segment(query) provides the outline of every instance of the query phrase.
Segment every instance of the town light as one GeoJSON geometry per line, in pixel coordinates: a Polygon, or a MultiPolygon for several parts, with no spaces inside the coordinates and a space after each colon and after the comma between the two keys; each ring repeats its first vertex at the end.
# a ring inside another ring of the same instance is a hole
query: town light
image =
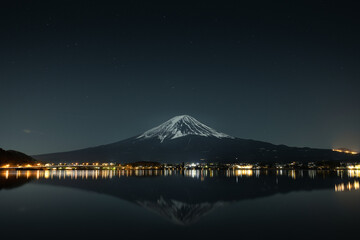
{"type": "Polygon", "coordinates": [[[359,153],[358,152],[347,149],[341,148],[339,149],[332,149],[332,151],[343,153],[355,155],[359,153]]]}

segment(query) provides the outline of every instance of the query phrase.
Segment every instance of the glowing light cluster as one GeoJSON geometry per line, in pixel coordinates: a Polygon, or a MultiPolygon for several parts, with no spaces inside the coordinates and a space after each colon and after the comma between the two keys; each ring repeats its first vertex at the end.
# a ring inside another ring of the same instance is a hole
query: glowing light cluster
{"type": "Polygon", "coordinates": [[[248,164],[250,165],[236,165],[235,167],[239,169],[251,169],[255,166],[248,164]]]}
{"type": "Polygon", "coordinates": [[[353,183],[349,182],[347,184],[343,183],[335,185],[335,191],[337,192],[350,191],[355,190],[359,190],[360,188],[360,186],[359,181],[354,181],[353,183]]]}
{"type": "Polygon", "coordinates": [[[332,151],[343,153],[355,155],[359,153],[358,152],[347,149],[332,149],[332,151]]]}
{"type": "Polygon", "coordinates": [[[360,164],[355,164],[357,165],[349,165],[348,164],[347,169],[352,170],[360,169],[360,164]]]}

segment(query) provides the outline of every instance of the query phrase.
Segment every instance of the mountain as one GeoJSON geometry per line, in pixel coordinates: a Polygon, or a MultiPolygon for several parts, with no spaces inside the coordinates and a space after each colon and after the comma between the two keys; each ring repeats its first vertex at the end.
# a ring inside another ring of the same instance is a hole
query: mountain
{"type": "Polygon", "coordinates": [[[354,160],[359,160],[359,155],[351,155],[333,151],[329,149],[319,149],[290,147],[283,145],[275,145],[270,143],[233,137],[224,133],[219,132],[203,124],[191,116],[184,115],[174,117],[166,122],[139,135],[117,142],[110,144],[67,152],[38,155],[34,156],[38,160],[57,163],[62,162],[113,162],[124,163],[140,161],[155,161],[165,163],[200,162],[222,162],[226,163],[231,162],[276,162],[303,161],[354,160]]]}
{"type": "Polygon", "coordinates": [[[223,133],[218,132],[215,130],[203,124],[192,117],[187,115],[183,115],[181,116],[177,116],[156,127],[145,132],[136,138],[139,139],[145,139],[158,138],[162,142],[165,140],[170,140],[191,135],[196,136],[208,137],[223,138],[234,138],[230,136],[223,133]]]}
{"type": "Polygon", "coordinates": [[[6,165],[8,164],[12,165],[31,164],[36,163],[36,160],[33,158],[23,153],[17,151],[11,150],[6,151],[0,148],[0,166],[6,165]]]}

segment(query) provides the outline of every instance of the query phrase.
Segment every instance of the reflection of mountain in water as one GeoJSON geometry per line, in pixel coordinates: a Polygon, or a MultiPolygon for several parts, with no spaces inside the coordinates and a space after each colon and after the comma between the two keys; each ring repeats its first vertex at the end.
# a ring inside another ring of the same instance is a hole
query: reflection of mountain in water
{"type": "Polygon", "coordinates": [[[274,173],[260,174],[260,176],[242,177],[232,176],[228,177],[220,172],[216,177],[210,178],[206,178],[202,181],[199,179],[188,177],[181,175],[149,177],[121,177],[90,179],[82,179],[72,180],[68,178],[38,179],[36,183],[46,184],[76,188],[113,196],[126,200],[150,210],[177,224],[190,224],[196,221],[214,209],[229,203],[250,199],[265,197],[280,193],[288,193],[294,191],[308,191],[324,189],[334,189],[335,185],[347,181],[347,177],[343,175],[343,179],[332,172],[321,172],[322,175],[311,173],[304,171],[295,180],[287,174],[281,176],[274,173]]]}
{"type": "Polygon", "coordinates": [[[161,215],[175,223],[180,224],[189,224],[197,221],[198,219],[217,207],[223,206],[222,202],[211,203],[207,202],[199,203],[190,203],[190,204],[171,199],[165,199],[161,196],[157,201],[139,201],[136,203],[152,211],[161,215]]]}

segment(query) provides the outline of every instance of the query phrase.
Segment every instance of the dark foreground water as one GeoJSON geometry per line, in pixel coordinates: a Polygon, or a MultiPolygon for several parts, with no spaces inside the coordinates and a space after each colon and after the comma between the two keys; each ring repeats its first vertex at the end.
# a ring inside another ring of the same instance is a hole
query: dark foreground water
{"type": "Polygon", "coordinates": [[[117,171],[113,170],[99,171],[0,171],[0,221],[1,239],[224,239],[327,239],[358,238],[360,226],[360,198],[359,183],[360,171],[253,171],[249,170],[229,171],[117,171]]]}

